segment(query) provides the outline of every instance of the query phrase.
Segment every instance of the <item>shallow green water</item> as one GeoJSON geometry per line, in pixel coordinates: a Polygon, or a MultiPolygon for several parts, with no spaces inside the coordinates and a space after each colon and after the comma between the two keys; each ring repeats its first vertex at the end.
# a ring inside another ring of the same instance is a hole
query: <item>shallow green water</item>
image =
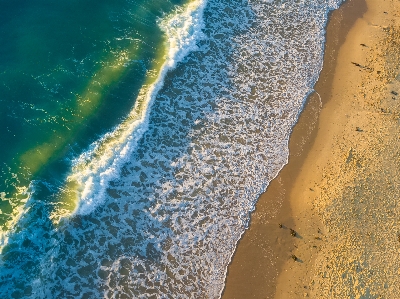
{"type": "Polygon", "coordinates": [[[138,92],[157,59],[161,59],[164,48],[164,39],[156,20],[172,11],[176,5],[181,5],[185,1],[118,0],[52,1],[48,0],[30,1],[6,1],[0,2],[0,126],[1,130],[0,165],[1,181],[0,224],[6,232],[17,218],[28,197],[28,189],[32,182],[48,178],[56,185],[62,183],[70,166],[70,162],[100,136],[119,123],[128,113],[134,104],[138,92]]]}

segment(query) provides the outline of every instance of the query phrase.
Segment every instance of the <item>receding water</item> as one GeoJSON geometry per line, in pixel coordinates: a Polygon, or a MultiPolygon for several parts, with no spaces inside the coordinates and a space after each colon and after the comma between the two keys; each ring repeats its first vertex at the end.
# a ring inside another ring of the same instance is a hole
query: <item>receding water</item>
{"type": "Polygon", "coordinates": [[[0,188],[2,195],[0,222],[4,230],[9,230],[12,219],[19,216],[18,210],[28,198],[27,188],[35,180],[43,178],[61,180],[70,167],[70,160],[122,120],[133,106],[139,91],[151,72],[158,72],[157,63],[162,64],[165,37],[158,23],[159,18],[173,11],[182,1],[59,1],[44,1],[1,3],[1,28],[0,68],[1,83],[0,88],[2,140],[3,144],[0,148],[2,178],[0,188]]]}
{"type": "Polygon", "coordinates": [[[312,90],[321,69],[327,13],[339,5],[340,0],[296,1],[168,1],[43,1],[0,3],[0,64],[1,162],[1,224],[3,228],[0,273],[0,296],[7,298],[218,298],[222,290],[227,267],[238,240],[248,225],[250,214],[259,195],[287,161],[289,135],[307,96],[312,90]]]}

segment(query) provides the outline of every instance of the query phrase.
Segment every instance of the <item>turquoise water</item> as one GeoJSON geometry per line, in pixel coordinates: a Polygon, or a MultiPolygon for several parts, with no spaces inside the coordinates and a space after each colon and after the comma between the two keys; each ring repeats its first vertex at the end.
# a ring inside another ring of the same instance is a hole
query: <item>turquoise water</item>
{"type": "Polygon", "coordinates": [[[164,50],[164,39],[157,20],[172,11],[176,5],[182,5],[184,1],[123,1],[34,1],[2,2],[0,9],[0,36],[2,45],[0,49],[0,114],[2,147],[0,147],[1,171],[0,191],[2,193],[0,224],[5,232],[11,227],[9,222],[19,215],[16,211],[27,200],[30,183],[45,177],[62,182],[72,159],[102,135],[120,122],[130,111],[149,71],[156,70],[156,60],[162,60],[161,54],[164,50]]]}
{"type": "Polygon", "coordinates": [[[231,0],[153,1],[6,1],[0,2],[0,140],[1,178],[0,183],[1,211],[0,298],[219,298],[223,287],[227,267],[238,241],[247,227],[257,199],[287,161],[289,136],[308,94],[312,92],[322,66],[325,28],[328,12],[339,5],[340,0],[309,0],[287,1],[262,0],[242,1],[231,0]]]}

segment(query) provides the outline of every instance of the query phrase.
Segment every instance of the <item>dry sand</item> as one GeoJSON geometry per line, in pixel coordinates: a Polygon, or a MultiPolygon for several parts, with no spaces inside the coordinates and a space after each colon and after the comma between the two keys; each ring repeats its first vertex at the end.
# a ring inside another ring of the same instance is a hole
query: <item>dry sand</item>
{"type": "Polygon", "coordinates": [[[311,96],[291,137],[289,162],[260,198],[249,229],[240,242],[228,271],[227,284],[222,298],[400,298],[400,203],[400,40],[400,0],[348,0],[340,9],[332,13],[327,30],[327,42],[323,71],[315,88],[322,100],[322,110],[317,93],[311,96]],[[296,237],[291,236],[289,227],[296,231],[296,237]]]}

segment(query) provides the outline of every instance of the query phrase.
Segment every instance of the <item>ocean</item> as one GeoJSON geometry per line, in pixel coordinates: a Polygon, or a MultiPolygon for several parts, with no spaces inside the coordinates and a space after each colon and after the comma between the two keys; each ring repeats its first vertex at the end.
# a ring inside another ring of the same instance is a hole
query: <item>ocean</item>
{"type": "Polygon", "coordinates": [[[287,162],[289,137],[308,95],[312,93],[322,67],[326,23],[329,11],[337,8],[342,0],[297,0],[287,1],[265,0],[191,0],[146,0],[16,1],[2,0],[0,4],[0,141],[0,227],[0,298],[219,298],[223,289],[227,268],[238,241],[246,229],[258,197],[287,162]]]}

